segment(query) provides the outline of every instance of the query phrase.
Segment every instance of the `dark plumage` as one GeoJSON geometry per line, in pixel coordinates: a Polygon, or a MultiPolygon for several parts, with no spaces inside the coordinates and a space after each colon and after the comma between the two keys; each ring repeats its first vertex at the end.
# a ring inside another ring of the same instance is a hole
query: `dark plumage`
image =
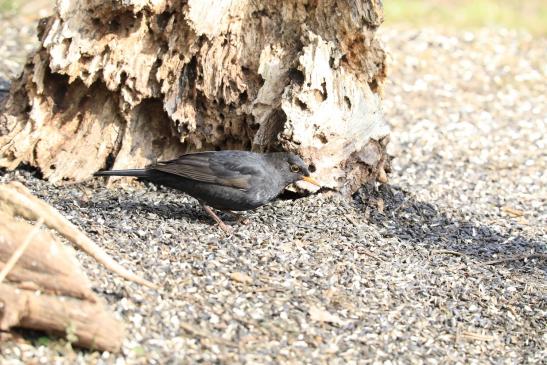
{"type": "Polygon", "coordinates": [[[266,204],[278,196],[286,186],[300,180],[304,180],[319,186],[317,182],[311,178],[308,168],[301,158],[291,153],[282,152],[261,154],[244,151],[209,151],[182,155],[177,159],[155,163],[142,169],[103,171],[96,172],[95,176],[134,176],[155,183],[180,190],[197,199],[204,208],[219,224],[225,232],[228,228],[209,207],[221,210],[238,211],[250,210],[266,204]]]}

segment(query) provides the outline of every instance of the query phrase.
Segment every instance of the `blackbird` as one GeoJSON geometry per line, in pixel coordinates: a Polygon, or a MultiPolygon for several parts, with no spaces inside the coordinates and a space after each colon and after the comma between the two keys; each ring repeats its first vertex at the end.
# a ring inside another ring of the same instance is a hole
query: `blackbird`
{"type": "Polygon", "coordinates": [[[215,213],[210,207],[225,211],[243,211],[257,208],[273,200],[290,184],[300,180],[319,186],[318,182],[311,178],[308,168],[301,158],[292,153],[281,152],[260,154],[246,151],[210,151],[206,152],[189,153],[172,160],[158,162],[141,169],[98,171],[94,176],[130,176],[135,177],[182,191],[197,199],[206,212],[217,222],[220,228],[226,232],[232,230],[215,213]]]}

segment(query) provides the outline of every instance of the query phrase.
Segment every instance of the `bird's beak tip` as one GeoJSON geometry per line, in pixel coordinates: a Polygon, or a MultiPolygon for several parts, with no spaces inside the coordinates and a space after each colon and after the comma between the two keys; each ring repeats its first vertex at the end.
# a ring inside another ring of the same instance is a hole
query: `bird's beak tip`
{"type": "Polygon", "coordinates": [[[306,182],[310,183],[319,187],[321,187],[320,183],[314,179],[308,176],[302,176],[302,180],[306,181],[306,182]]]}

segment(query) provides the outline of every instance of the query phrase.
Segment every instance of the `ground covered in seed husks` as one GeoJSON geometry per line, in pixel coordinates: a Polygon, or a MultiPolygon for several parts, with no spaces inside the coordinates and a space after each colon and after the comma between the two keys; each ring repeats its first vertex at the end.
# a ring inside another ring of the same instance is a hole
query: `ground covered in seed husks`
{"type": "MultiPolygon", "coordinates": [[[[391,54],[389,81],[385,88],[385,114],[392,128],[391,149],[396,158],[389,186],[366,186],[351,200],[325,195],[276,202],[246,215],[252,223],[239,227],[232,236],[225,236],[200,209],[194,200],[178,193],[149,185],[106,189],[101,180],[56,188],[30,171],[0,172],[0,182],[19,180],[41,198],[49,202],[123,264],[162,287],[157,292],[113,276],[82,253],[78,256],[98,292],[128,325],[127,337],[120,355],[73,349],[65,342],[34,333],[8,339],[0,344],[0,363],[11,364],[62,361],[69,363],[230,363],[367,363],[389,360],[393,363],[544,363],[546,356],[546,201],[547,69],[545,63],[546,39],[505,30],[487,29],[464,33],[385,28],[381,34],[391,54]]],[[[4,64],[4,77],[11,77],[4,64]]]]}

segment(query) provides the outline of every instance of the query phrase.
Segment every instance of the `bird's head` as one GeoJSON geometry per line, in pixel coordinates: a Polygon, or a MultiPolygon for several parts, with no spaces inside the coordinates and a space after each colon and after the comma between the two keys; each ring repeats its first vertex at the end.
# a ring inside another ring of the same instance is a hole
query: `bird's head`
{"type": "Polygon", "coordinates": [[[288,184],[294,183],[298,181],[303,180],[320,187],[321,185],[314,179],[310,177],[310,172],[308,167],[300,157],[292,153],[275,153],[271,155],[273,155],[276,161],[277,167],[282,173],[286,180],[285,182],[288,184]]]}

